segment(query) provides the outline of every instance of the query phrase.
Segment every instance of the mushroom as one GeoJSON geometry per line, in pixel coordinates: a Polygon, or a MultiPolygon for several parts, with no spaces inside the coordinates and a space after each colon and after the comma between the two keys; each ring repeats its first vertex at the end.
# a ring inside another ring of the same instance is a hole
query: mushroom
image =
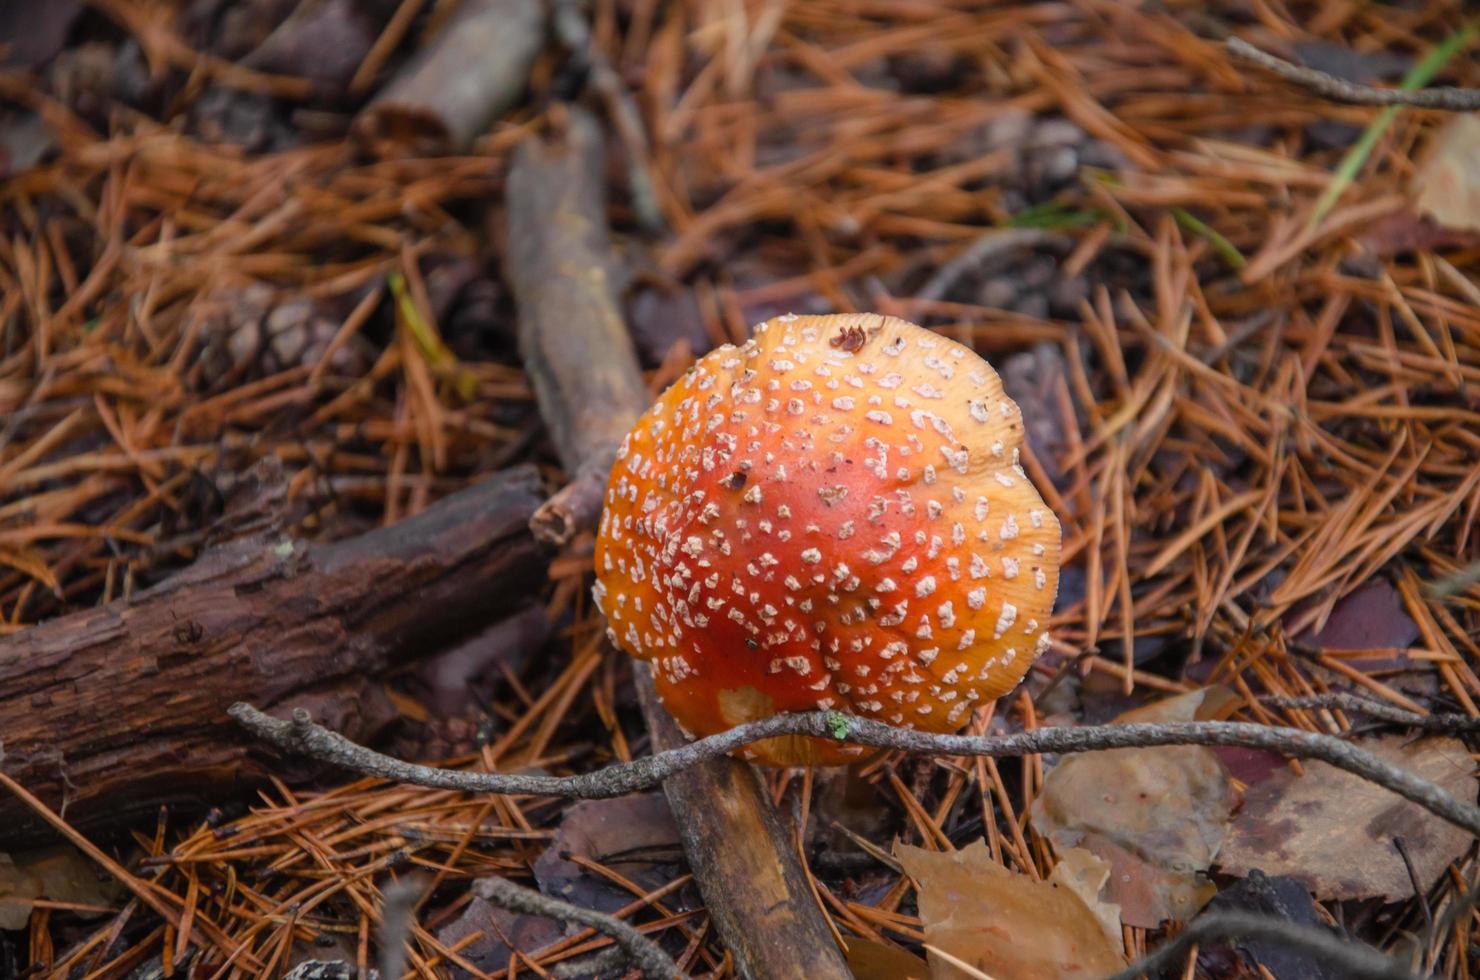
{"type": "MultiPolygon", "coordinates": [[[[958,732],[978,707],[1013,689],[1048,643],[1047,625],[1057,590],[1061,527],[1018,463],[1024,422],[991,366],[960,343],[899,319],[877,315],[784,316],[762,323],[744,346],[719,348],[701,359],[646,412],[624,441],[608,483],[595,552],[595,601],[607,618],[613,644],[650,664],[664,706],[691,736],[712,734],[781,712],[834,709],[925,732],[958,732]]],[[[746,755],[773,765],[839,764],[866,750],[804,735],[755,742],[746,755]]]]}

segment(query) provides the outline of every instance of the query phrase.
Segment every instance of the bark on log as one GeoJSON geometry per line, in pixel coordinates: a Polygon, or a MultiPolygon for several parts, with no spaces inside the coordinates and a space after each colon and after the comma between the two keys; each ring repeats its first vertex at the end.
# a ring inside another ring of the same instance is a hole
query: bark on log
{"type": "MultiPolygon", "coordinates": [[[[60,618],[0,640],[0,768],[86,832],[107,829],[154,813],[161,803],[193,810],[222,802],[283,768],[259,764],[225,709],[239,699],[281,708],[308,707],[316,719],[363,739],[392,717],[376,676],[389,665],[439,648],[485,626],[513,606],[531,583],[542,581],[546,556],[528,532],[528,520],[541,499],[538,472],[523,465],[439,502],[413,518],[340,542],[318,546],[272,534],[236,540],[207,553],[185,571],[130,599],[60,618]]],[[[13,799],[0,798],[0,850],[45,839],[51,834],[13,799]]]]}
{"type": "MultiPolygon", "coordinates": [[[[521,346],[540,407],[572,481],[537,514],[536,529],[559,541],[596,522],[614,452],[648,402],[631,341],[611,294],[600,129],[589,115],[572,109],[563,140],[527,140],[516,153],[508,184],[508,264],[519,308],[521,346]]],[[[705,904],[742,977],[772,980],[839,980],[850,976],[774,809],[749,765],[728,757],[706,763],[667,780],[665,790],[705,904]]],[[[656,699],[647,665],[638,661],[633,667],[655,750],[683,743],[683,737],[656,699]]]]}

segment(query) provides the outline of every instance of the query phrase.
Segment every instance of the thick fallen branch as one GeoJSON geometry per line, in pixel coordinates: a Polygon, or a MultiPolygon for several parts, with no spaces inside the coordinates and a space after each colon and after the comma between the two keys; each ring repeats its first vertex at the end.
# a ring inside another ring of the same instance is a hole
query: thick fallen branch
{"type": "MultiPolygon", "coordinates": [[[[649,401],[631,340],[616,304],[611,281],[612,255],[608,240],[601,130],[589,114],[572,108],[566,116],[563,135],[548,141],[530,139],[518,148],[508,181],[507,267],[518,303],[521,351],[543,415],[571,482],[542,507],[531,524],[537,536],[560,544],[595,524],[615,451],[649,401]]],[[[840,980],[850,975],[773,808],[747,765],[716,753],[691,765],[664,789],[706,906],[740,976],[803,980],[840,980]]],[[[660,748],[682,741],[662,708],[654,703],[647,665],[636,662],[634,671],[653,742],[660,748]]]]}
{"type": "Polygon", "coordinates": [[[591,799],[622,795],[654,786],[681,772],[762,739],[783,735],[808,735],[915,754],[1008,757],[1045,753],[1065,754],[1116,749],[1177,745],[1228,746],[1276,751],[1295,758],[1320,760],[1379,785],[1472,833],[1480,835],[1480,807],[1457,799],[1436,785],[1339,738],[1298,729],[1237,722],[1138,723],[1046,728],[1000,736],[941,735],[893,727],[875,721],[828,711],[778,715],[627,763],[568,777],[452,771],[405,762],[374,752],[310,721],[302,711],[286,722],[266,715],[249,705],[239,703],[230,709],[231,716],[253,732],[276,745],[356,772],[429,787],[469,791],[591,799]]]}
{"type": "Polygon", "coordinates": [[[1319,70],[1298,66],[1268,53],[1239,38],[1231,38],[1226,41],[1226,50],[1235,57],[1260,67],[1332,101],[1371,106],[1391,106],[1395,105],[1455,111],[1472,111],[1480,109],[1480,90],[1449,87],[1437,87],[1414,90],[1381,88],[1349,82],[1319,70]]]}
{"type": "Polygon", "coordinates": [[[1246,913],[1227,912],[1204,915],[1137,963],[1112,975],[1106,980],[1134,980],[1141,977],[1156,977],[1164,975],[1163,971],[1179,967],[1188,950],[1193,946],[1239,939],[1259,939],[1279,943],[1311,953],[1324,965],[1332,967],[1337,975],[1355,980],[1419,980],[1418,976],[1398,962],[1369,947],[1327,931],[1299,925],[1274,918],[1246,913]]]}
{"type": "MultiPolygon", "coordinates": [[[[333,544],[319,545],[272,534],[243,538],[208,552],[182,573],[129,599],[59,618],[0,640],[0,769],[85,830],[156,814],[161,804],[192,809],[215,805],[266,777],[223,712],[244,697],[275,706],[304,705],[363,738],[395,716],[375,678],[386,667],[456,641],[509,609],[540,575],[544,559],[526,526],[539,500],[539,479],[533,467],[517,467],[453,496],[398,524],[333,544]]],[[[0,849],[36,837],[41,823],[15,800],[0,797],[0,849]]]]}
{"type": "Polygon", "coordinates": [[[473,890],[478,896],[493,904],[514,912],[544,916],[592,928],[611,938],[624,952],[629,960],[647,980],[684,980],[684,976],[670,957],[655,943],[629,924],[615,917],[550,897],[500,878],[483,878],[474,883],[473,890]]]}
{"type": "Polygon", "coordinates": [[[545,17],[540,0],[462,0],[438,32],[358,116],[354,128],[361,137],[416,150],[439,152],[464,150],[521,97],[527,83],[529,70],[545,39],[545,17]]]}
{"type": "MultiPolygon", "coordinates": [[[[753,977],[842,978],[851,975],[821,914],[795,852],[783,844],[788,835],[755,768],[732,759],[717,760],[678,771],[663,781],[664,793],[675,812],[687,815],[677,824],[689,866],[705,897],[711,918],[737,963],[746,965],[745,974],[753,977]]],[[[681,749],[690,743],[661,704],[646,663],[635,671],[639,699],[656,753],[681,749]]]]}
{"type": "Polygon", "coordinates": [[[507,270],[517,299],[521,356],[570,483],[537,512],[533,526],[536,536],[561,545],[579,531],[594,526],[616,450],[649,401],[631,341],[612,294],[612,255],[607,232],[601,128],[587,112],[570,109],[562,140],[527,140],[518,147],[508,180],[507,270]]]}

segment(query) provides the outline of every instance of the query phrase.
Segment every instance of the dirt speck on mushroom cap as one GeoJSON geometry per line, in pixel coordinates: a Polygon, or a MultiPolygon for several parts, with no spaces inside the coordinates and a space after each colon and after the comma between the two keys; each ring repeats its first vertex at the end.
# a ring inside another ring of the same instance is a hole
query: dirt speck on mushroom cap
{"type": "MultiPolygon", "coordinates": [[[[1015,687],[1043,646],[1058,582],[1061,526],[1019,466],[1023,421],[992,368],[969,348],[910,323],[875,314],[777,318],[758,326],[750,343],[712,351],[658,400],[627,436],[609,483],[596,549],[597,597],[617,646],[651,664],[666,707],[685,728],[702,736],[781,711],[835,709],[934,732],[959,730],[974,708],[1015,687]]],[[[857,750],[818,740],[790,737],[756,745],[755,756],[775,764],[838,763],[857,750]]]]}

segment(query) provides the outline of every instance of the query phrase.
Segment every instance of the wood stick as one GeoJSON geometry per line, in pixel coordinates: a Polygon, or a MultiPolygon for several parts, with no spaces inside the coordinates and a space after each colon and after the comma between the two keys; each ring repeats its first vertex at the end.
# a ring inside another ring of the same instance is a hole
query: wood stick
{"type": "MultiPolygon", "coordinates": [[[[222,803],[280,769],[257,762],[225,710],[238,700],[309,709],[316,719],[369,736],[395,716],[376,679],[383,668],[459,640],[511,609],[531,583],[542,581],[546,557],[526,528],[541,497],[536,469],[521,465],[439,502],[413,518],[340,542],[317,546],[270,531],[238,539],[208,552],[183,572],[136,596],[40,624],[0,641],[0,769],[82,830],[105,830],[156,812],[161,804],[193,811],[222,803]]],[[[0,849],[51,837],[34,813],[9,797],[0,799],[0,849]]]]}
{"type": "MultiPolygon", "coordinates": [[[[738,974],[748,978],[792,978],[802,980],[852,977],[811,891],[795,853],[786,843],[787,834],[754,767],[733,759],[713,760],[670,777],[662,784],[678,826],[685,854],[715,926],[735,960],[738,974]]],[[[639,697],[655,753],[689,742],[659,702],[647,663],[638,663],[635,673],[639,697]]]]}
{"type": "Polygon", "coordinates": [[[387,142],[418,152],[459,152],[465,149],[523,95],[530,67],[545,41],[545,15],[540,0],[462,0],[443,26],[362,111],[354,124],[358,135],[373,142],[387,142]]]}
{"type": "Polygon", "coordinates": [[[528,139],[517,148],[507,185],[508,217],[506,243],[508,270],[519,309],[519,342],[525,367],[570,483],[535,515],[535,535],[559,545],[595,523],[617,448],[649,401],[635,353],[612,293],[612,255],[607,228],[601,129],[587,112],[572,109],[567,115],[564,138],[553,144],[528,139]]]}
{"type": "MultiPolygon", "coordinates": [[[[535,533],[566,541],[578,530],[591,527],[600,511],[607,474],[619,444],[648,402],[634,350],[611,291],[601,131],[589,114],[572,109],[560,136],[547,142],[529,139],[517,149],[508,183],[508,266],[519,307],[521,347],[540,405],[571,482],[536,514],[535,533]]],[[[709,913],[742,977],[829,980],[851,976],[806,884],[806,878],[771,803],[750,766],[728,757],[706,762],[668,779],[664,788],[709,913]]],[[[656,752],[687,741],[656,700],[647,664],[637,662],[633,671],[656,752]]]]}

